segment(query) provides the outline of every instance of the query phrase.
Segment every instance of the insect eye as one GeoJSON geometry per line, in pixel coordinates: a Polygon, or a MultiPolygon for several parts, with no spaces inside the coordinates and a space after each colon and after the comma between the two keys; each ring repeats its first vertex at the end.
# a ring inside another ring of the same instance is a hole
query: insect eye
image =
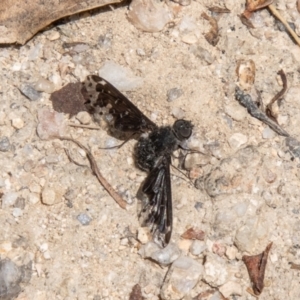
{"type": "Polygon", "coordinates": [[[192,133],[192,129],[193,127],[190,121],[182,120],[178,120],[174,123],[173,127],[174,133],[176,137],[180,140],[188,139],[191,135],[192,133]]]}

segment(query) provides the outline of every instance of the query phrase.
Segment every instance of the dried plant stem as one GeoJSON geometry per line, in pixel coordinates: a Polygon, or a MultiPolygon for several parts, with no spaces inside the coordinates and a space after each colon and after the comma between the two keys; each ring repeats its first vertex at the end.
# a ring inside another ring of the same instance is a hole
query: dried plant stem
{"type": "Polygon", "coordinates": [[[277,18],[282,22],[287,29],[289,33],[290,33],[298,45],[300,46],[300,39],[296,33],[294,31],[289,25],[287,22],[280,14],[273,4],[268,5],[268,7],[274,15],[277,18]]]}
{"type": "Polygon", "coordinates": [[[69,123],[68,125],[72,127],[83,128],[85,128],[95,130],[99,130],[100,128],[95,126],[85,125],[77,124],[69,123]]]}
{"type": "Polygon", "coordinates": [[[57,138],[61,140],[65,140],[70,141],[76,144],[85,151],[88,159],[89,159],[91,166],[91,168],[100,183],[121,208],[126,209],[126,201],[122,199],[122,198],[113,188],[106,180],[102,175],[99,170],[96,162],[93,156],[89,150],[79,142],[71,138],[67,137],[54,136],[57,138]]]}

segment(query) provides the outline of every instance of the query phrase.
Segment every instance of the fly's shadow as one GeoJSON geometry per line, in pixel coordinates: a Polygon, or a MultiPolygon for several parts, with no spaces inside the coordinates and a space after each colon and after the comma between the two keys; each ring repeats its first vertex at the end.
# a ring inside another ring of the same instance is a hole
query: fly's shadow
{"type": "Polygon", "coordinates": [[[97,117],[101,115],[106,115],[112,134],[117,137],[124,135],[127,140],[135,137],[138,141],[134,149],[134,155],[137,166],[148,173],[138,193],[138,197],[140,197],[142,206],[140,215],[143,219],[142,226],[148,226],[153,234],[153,240],[160,245],[164,247],[170,242],[172,231],[173,216],[172,215],[172,198],[170,168],[172,153],[183,145],[187,139],[191,136],[193,125],[188,121],[182,119],[178,120],[171,126],[165,126],[159,127],[143,114],[134,104],[112,85],[104,79],[95,75],[87,76],[82,88],[82,93],[86,101],[85,104],[89,112],[93,114],[97,117]]]}

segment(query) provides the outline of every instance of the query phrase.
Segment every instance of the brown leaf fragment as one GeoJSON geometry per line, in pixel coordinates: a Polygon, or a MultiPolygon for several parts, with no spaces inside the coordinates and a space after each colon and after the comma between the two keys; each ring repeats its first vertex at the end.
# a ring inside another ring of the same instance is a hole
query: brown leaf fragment
{"type": "Polygon", "coordinates": [[[182,234],[181,237],[185,239],[196,240],[194,239],[203,241],[205,238],[205,232],[197,228],[193,228],[193,227],[189,229],[182,234]]]}
{"type": "Polygon", "coordinates": [[[246,10],[250,12],[254,12],[255,11],[263,8],[273,3],[273,0],[247,0],[246,3],[246,10]]]}
{"type": "Polygon", "coordinates": [[[142,300],[146,299],[142,296],[141,288],[139,284],[135,284],[137,285],[134,285],[130,294],[129,299],[130,300],[142,300]]]}
{"type": "Polygon", "coordinates": [[[207,41],[209,43],[214,46],[216,46],[219,40],[219,32],[217,20],[215,18],[208,16],[204,11],[201,15],[205,20],[209,21],[209,23],[211,26],[211,28],[209,32],[205,34],[205,38],[207,41]]]}
{"type": "Polygon", "coordinates": [[[251,21],[250,21],[248,17],[247,18],[244,12],[243,14],[239,15],[241,22],[248,28],[253,28],[251,29],[255,28],[251,21]]]}
{"type": "Polygon", "coordinates": [[[53,0],[42,1],[38,0],[22,1],[16,0],[0,0],[0,43],[18,43],[23,44],[39,31],[46,27],[54,21],[73,14],[89,10],[106,5],[120,2],[123,0],[59,0],[61,1],[53,0]]]}
{"type": "Polygon", "coordinates": [[[273,104],[277,101],[280,103],[279,101],[282,100],[282,99],[285,94],[287,90],[287,79],[285,74],[283,70],[281,70],[276,74],[280,75],[283,85],[282,90],[275,95],[266,107],[266,115],[273,120],[278,123],[276,114],[274,113],[272,108],[273,104]]]}
{"type": "Polygon", "coordinates": [[[246,266],[248,271],[252,286],[253,291],[255,295],[259,295],[261,294],[264,287],[264,278],[266,265],[267,263],[268,255],[272,245],[272,243],[271,243],[266,247],[265,251],[260,254],[252,256],[243,255],[242,259],[246,266]]]}
{"type": "Polygon", "coordinates": [[[231,12],[228,8],[224,7],[224,8],[222,7],[214,6],[207,9],[210,11],[216,13],[229,13],[231,12]]]}
{"type": "Polygon", "coordinates": [[[300,264],[290,263],[291,267],[291,269],[298,270],[300,270],[300,264]]]}
{"type": "Polygon", "coordinates": [[[50,99],[51,102],[52,100],[53,109],[58,112],[61,112],[66,114],[70,114],[70,118],[71,117],[75,115],[79,112],[82,111],[86,111],[86,108],[84,104],[85,100],[81,92],[82,85],[78,82],[79,83],[70,83],[65,86],[59,90],[52,93],[50,99]]]}

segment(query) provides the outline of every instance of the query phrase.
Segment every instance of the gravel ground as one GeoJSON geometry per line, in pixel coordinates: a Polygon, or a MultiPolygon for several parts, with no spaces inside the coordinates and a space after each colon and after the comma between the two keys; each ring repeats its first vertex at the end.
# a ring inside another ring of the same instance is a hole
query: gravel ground
{"type": "MultiPolygon", "coordinates": [[[[286,138],[279,136],[261,122],[250,116],[236,100],[234,94],[237,79],[236,70],[238,61],[253,59],[256,67],[255,87],[260,93],[265,106],[282,87],[277,73],[281,68],[287,76],[289,90],[277,110],[279,124],[294,138],[300,138],[300,49],[281,28],[267,9],[259,11],[252,18],[255,29],[247,29],[238,16],[244,9],[244,1],[225,1],[230,13],[220,15],[218,20],[220,40],[216,46],[210,45],[204,36],[210,29],[209,22],[200,16],[203,11],[209,14],[208,7],[225,4],[221,1],[196,0],[186,7],[168,3],[176,17],[161,32],[147,33],[138,29],[127,19],[128,7],[100,10],[72,17],[42,32],[20,47],[1,47],[0,52],[0,90],[2,106],[0,113],[0,190],[2,194],[0,241],[0,256],[3,261],[0,276],[8,276],[4,269],[12,272],[11,294],[2,291],[2,299],[44,299],[128,299],[133,286],[139,283],[144,299],[192,299],[201,293],[207,292],[207,298],[194,298],[215,300],[224,297],[234,300],[255,299],[248,290],[252,284],[241,256],[259,254],[272,242],[265,275],[265,287],[259,299],[300,299],[299,265],[300,261],[300,183],[299,158],[291,155],[286,146],[286,138]],[[62,133],[79,141],[91,150],[103,175],[128,203],[127,210],[121,209],[100,185],[92,173],[84,152],[71,142],[43,138],[37,127],[52,109],[50,94],[68,83],[82,81],[88,74],[109,73],[123,66],[134,84],[127,87],[126,95],[148,116],[159,125],[173,124],[177,117],[191,120],[194,125],[193,135],[188,145],[199,149],[203,152],[189,157],[190,177],[197,180],[197,188],[191,185],[183,175],[172,168],[172,177],[174,226],[171,248],[165,258],[171,262],[180,255],[173,267],[144,258],[154,245],[148,242],[148,235],[140,226],[137,216],[139,204],[136,195],[147,173],[135,168],[133,156],[134,139],[118,150],[99,149],[120,143],[110,135],[103,123],[97,123],[86,111],[70,118],[66,114],[50,115],[61,127],[62,133]],[[201,229],[205,234],[204,240],[191,240],[179,238],[190,227],[201,229]],[[73,127],[68,124],[85,124],[99,129],[73,127]],[[73,159],[82,165],[77,165],[65,154],[66,147],[73,159]]],[[[279,1],[274,4],[288,21],[294,23],[298,33],[300,16],[296,8],[296,1],[279,1]]]]}

